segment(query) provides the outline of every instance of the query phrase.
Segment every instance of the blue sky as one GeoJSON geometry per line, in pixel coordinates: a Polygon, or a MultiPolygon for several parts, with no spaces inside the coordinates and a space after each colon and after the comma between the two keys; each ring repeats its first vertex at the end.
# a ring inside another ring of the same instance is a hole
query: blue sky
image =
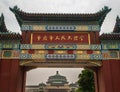
{"type": "MultiPolygon", "coordinates": [[[[3,13],[5,17],[5,23],[7,26],[8,30],[15,32],[20,32],[20,28],[14,15],[9,9],[9,7],[13,7],[16,5],[21,9],[26,12],[43,13],[92,13],[96,12],[100,10],[105,6],[107,6],[110,8],[112,8],[112,11],[109,13],[108,13],[107,17],[106,17],[101,29],[101,34],[104,33],[108,33],[112,32],[113,28],[115,24],[116,16],[119,15],[120,17],[120,0],[0,0],[0,13],[3,13]]],[[[77,80],[78,74],[79,74],[81,70],[80,68],[78,69],[73,68],[59,69],[60,68],[55,69],[51,68],[49,69],[39,68],[41,69],[32,70],[27,73],[27,84],[40,84],[38,83],[47,81],[49,75],[54,75],[57,70],[59,70],[62,75],[67,76],[67,78],[70,82],[74,82],[77,80]]]]}

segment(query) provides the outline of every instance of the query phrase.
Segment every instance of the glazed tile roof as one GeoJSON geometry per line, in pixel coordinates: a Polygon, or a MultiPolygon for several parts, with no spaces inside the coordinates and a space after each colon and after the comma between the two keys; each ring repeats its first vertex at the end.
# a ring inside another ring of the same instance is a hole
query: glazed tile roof
{"type": "Polygon", "coordinates": [[[50,85],[55,85],[53,84],[58,85],[59,85],[63,84],[68,83],[66,77],[59,74],[57,70],[56,73],[56,75],[50,76],[47,83],[52,84],[50,85]]]}
{"type": "Polygon", "coordinates": [[[43,82],[38,85],[40,86],[46,86],[45,83],[44,84],[43,82]]]}
{"type": "Polygon", "coordinates": [[[110,34],[103,34],[100,36],[100,40],[120,40],[120,34],[118,33],[114,34],[116,33],[112,33],[110,34]]]}
{"type": "Polygon", "coordinates": [[[68,86],[73,87],[78,87],[78,83],[76,82],[77,83],[72,83],[68,86]]]}
{"type": "Polygon", "coordinates": [[[100,11],[96,13],[86,14],[69,14],[71,13],[66,14],[58,13],[60,14],[55,13],[57,14],[53,13],[55,14],[51,13],[27,13],[21,10],[16,6],[14,8],[10,8],[10,9],[15,15],[20,25],[21,25],[23,21],[99,21],[100,26],[101,25],[103,21],[107,14],[111,9],[110,9],[107,7],[105,7],[100,11]]]}
{"type": "Polygon", "coordinates": [[[20,40],[21,39],[21,35],[20,34],[12,33],[3,33],[1,34],[0,32],[0,40],[20,40]]]}

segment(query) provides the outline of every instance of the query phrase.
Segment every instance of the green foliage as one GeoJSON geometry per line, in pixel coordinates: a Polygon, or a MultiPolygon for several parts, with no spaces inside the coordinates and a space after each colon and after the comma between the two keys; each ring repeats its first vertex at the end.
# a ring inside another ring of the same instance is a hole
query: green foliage
{"type": "Polygon", "coordinates": [[[78,88],[75,92],[84,92],[82,90],[78,88]]]}
{"type": "Polygon", "coordinates": [[[94,73],[91,71],[87,69],[83,70],[81,74],[79,76],[79,80],[78,81],[79,87],[77,91],[75,92],[95,92],[94,79],[94,73]]]}

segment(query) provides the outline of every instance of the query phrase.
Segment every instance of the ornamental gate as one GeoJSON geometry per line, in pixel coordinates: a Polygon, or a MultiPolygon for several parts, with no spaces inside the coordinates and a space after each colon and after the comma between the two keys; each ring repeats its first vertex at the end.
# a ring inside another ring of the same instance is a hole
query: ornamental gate
{"type": "Polygon", "coordinates": [[[10,33],[6,28],[4,23],[4,19],[3,15],[1,16],[0,35],[0,88],[0,92],[24,92],[25,86],[26,75],[26,71],[33,68],[40,67],[57,67],[55,68],[62,67],[60,68],[67,67],[74,68],[80,67],[84,67],[92,69],[95,71],[95,82],[96,92],[120,92],[120,87],[119,89],[120,81],[119,77],[120,73],[120,54],[119,50],[120,46],[120,37],[117,23],[120,21],[118,17],[116,23],[114,30],[112,34],[103,34],[99,36],[100,29],[103,22],[107,14],[111,9],[105,7],[100,11],[96,13],[92,14],[37,14],[27,13],[22,11],[15,6],[14,8],[9,9],[14,13],[19,24],[21,29],[22,35],[14,33],[10,33]]]}

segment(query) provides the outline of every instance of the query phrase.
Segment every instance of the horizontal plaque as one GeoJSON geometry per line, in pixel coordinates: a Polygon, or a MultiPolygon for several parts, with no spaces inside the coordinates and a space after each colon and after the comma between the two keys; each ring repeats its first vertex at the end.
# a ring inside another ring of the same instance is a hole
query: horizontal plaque
{"type": "Polygon", "coordinates": [[[55,43],[68,43],[72,44],[76,43],[81,44],[90,44],[90,37],[88,33],[73,32],[65,32],[67,33],[61,32],[34,32],[36,33],[32,33],[31,36],[31,44],[40,44],[55,43]]]}

